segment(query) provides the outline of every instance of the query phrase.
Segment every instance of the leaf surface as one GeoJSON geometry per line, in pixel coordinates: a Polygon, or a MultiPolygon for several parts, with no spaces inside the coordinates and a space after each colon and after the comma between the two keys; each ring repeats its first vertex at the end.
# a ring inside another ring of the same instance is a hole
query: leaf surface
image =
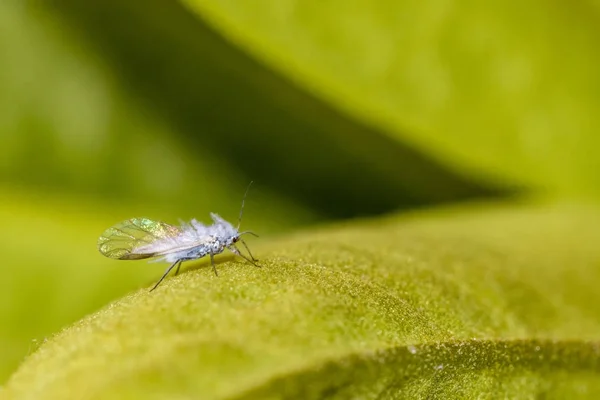
{"type": "Polygon", "coordinates": [[[414,148],[468,176],[521,184],[571,195],[600,194],[600,158],[588,149],[600,148],[600,118],[596,111],[600,106],[600,77],[595,66],[600,64],[600,52],[596,51],[600,42],[599,6],[588,1],[569,3],[542,0],[489,2],[432,0],[424,2],[417,0],[402,1],[384,0],[332,1],[262,0],[250,2],[202,0],[182,0],[186,5],[233,42],[304,88],[343,112],[378,128],[378,132],[414,148]]]}
{"type": "Polygon", "coordinates": [[[564,205],[523,205],[516,207],[477,204],[461,209],[447,209],[352,223],[307,231],[253,246],[264,267],[260,269],[233,259],[219,265],[220,277],[214,278],[206,261],[195,264],[178,276],[166,280],[156,291],[139,290],[57,334],[27,359],[7,384],[8,399],[27,399],[42,395],[48,399],[87,395],[91,399],[166,398],[346,398],[349,393],[361,393],[366,398],[389,397],[401,394],[430,397],[490,395],[594,398],[600,391],[600,296],[595,283],[600,278],[599,213],[595,207],[564,205]]]}

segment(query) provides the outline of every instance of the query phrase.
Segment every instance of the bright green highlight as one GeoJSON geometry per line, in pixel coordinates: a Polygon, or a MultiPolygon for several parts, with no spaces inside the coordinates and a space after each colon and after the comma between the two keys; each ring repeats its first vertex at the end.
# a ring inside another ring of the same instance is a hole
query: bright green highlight
{"type": "Polygon", "coordinates": [[[302,1],[292,0],[243,2],[228,0],[182,0],[185,4],[224,35],[271,67],[347,114],[378,127],[383,134],[414,146],[469,175],[551,189],[567,195],[600,193],[600,159],[590,149],[600,148],[600,114],[600,77],[595,66],[600,65],[600,15],[597,7],[587,2],[508,1],[492,2],[431,0],[427,1],[360,0],[302,1]]]}

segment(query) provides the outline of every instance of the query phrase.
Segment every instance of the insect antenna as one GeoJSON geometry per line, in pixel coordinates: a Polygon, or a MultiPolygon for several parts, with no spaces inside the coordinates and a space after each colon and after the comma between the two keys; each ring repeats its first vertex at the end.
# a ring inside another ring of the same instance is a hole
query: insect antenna
{"type": "Polygon", "coordinates": [[[241,224],[243,213],[245,202],[246,197],[253,182],[252,180],[249,184],[243,197],[242,203],[238,220],[238,224],[237,228],[239,231],[239,228],[241,224]]]}
{"type": "Polygon", "coordinates": [[[245,234],[250,234],[256,237],[259,237],[259,235],[252,231],[243,231],[238,234],[238,238],[239,237],[245,234]]]}

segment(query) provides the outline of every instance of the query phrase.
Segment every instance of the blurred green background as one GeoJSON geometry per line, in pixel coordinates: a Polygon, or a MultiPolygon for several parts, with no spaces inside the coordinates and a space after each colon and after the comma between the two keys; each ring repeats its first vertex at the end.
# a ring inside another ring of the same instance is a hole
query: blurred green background
{"type": "Polygon", "coordinates": [[[206,220],[210,210],[235,221],[244,190],[251,180],[256,181],[248,198],[243,226],[259,232],[262,240],[313,224],[482,198],[508,198],[531,195],[596,201],[600,187],[598,145],[600,95],[598,5],[593,2],[506,1],[491,4],[471,1],[298,1],[154,0],[143,1],[7,0],[0,2],[0,250],[4,262],[0,290],[0,380],[4,381],[20,362],[43,338],[129,291],[153,282],[165,266],[143,263],[123,263],[103,258],[96,250],[96,238],[107,226],[137,215],[173,222],[194,217],[206,220]]]}

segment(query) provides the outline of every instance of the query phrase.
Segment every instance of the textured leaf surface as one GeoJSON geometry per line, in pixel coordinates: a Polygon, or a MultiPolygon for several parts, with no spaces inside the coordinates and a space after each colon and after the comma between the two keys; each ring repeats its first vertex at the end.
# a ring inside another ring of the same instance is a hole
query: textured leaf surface
{"type": "MultiPolygon", "coordinates": [[[[4,381],[23,358],[50,334],[94,311],[114,299],[122,296],[130,290],[155,281],[167,266],[161,263],[149,264],[145,261],[122,261],[110,259],[100,255],[95,241],[106,228],[128,216],[135,215],[142,209],[148,214],[175,223],[180,215],[174,210],[140,203],[127,205],[115,204],[109,210],[101,211],[107,206],[107,202],[95,202],[77,197],[56,196],[48,193],[41,199],[34,193],[0,186],[0,218],[2,225],[0,232],[0,249],[4,262],[3,278],[0,282],[0,336],[0,381],[4,381]]],[[[293,222],[294,208],[286,208],[282,203],[249,211],[244,225],[266,236],[293,222]]],[[[199,209],[196,215],[201,221],[210,222],[208,210],[199,209]]],[[[223,214],[235,220],[237,212],[223,214]]],[[[268,203],[268,198],[263,196],[263,205],[268,203]]],[[[226,204],[226,197],[220,204],[226,204]]]]}
{"type": "Polygon", "coordinates": [[[600,295],[596,283],[600,277],[600,212],[595,208],[565,205],[512,207],[473,205],[465,209],[448,209],[311,230],[253,247],[263,264],[262,270],[232,259],[220,266],[220,278],[214,278],[207,263],[201,263],[168,280],[152,294],[143,289],[110,305],[51,338],[26,360],[6,386],[8,399],[83,397],[92,399],[167,398],[333,398],[359,393],[365,398],[392,397],[400,394],[431,397],[491,395],[503,397],[594,398],[600,393],[600,295]]]}

